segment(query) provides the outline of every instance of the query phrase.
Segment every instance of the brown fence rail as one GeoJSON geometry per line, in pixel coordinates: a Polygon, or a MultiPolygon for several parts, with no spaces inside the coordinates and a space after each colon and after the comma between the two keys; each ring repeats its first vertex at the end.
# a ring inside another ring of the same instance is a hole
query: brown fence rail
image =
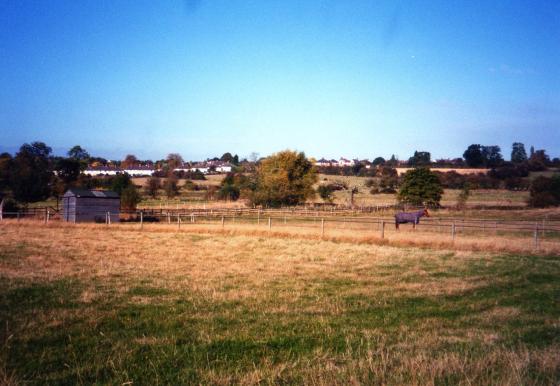
{"type": "MultiPolygon", "coordinates": [[[[326,211],[310,211],[299,209],[279,209],[275,210],[247,209],[170,210],[166,209],[158,210],[151,209],[118,213],[102,212],[98,213],[98,221],[108,225],[116,222],[139,223],[141,229],[144,223],[175,224],[179,227],[190,224],[220,224],[224,226],[247,224],[273,228],[279,228],[284,226],[308,228],[316,228],[323,236],[326,229],[350,230],[371,232],[384,239],[386,230],[394,230],[395,218],[387,216],[365,216],[361,213],[338,213],[326,211]]],[[[501,235],[520,235],[532,237],[535,248],[538,248],[540,240],[545,240],[560,243],[560,220],[516,220],[430,217],[421,219],[416,228],[424,232],[444,234],[453,240],[460,235],[472,235],[478,237],[501,235]]],[[[61,220],[59,213],[52,208],[36,208],[32,210],[17,212],[4,212],[0,219],[15,219],[19,221],[29,219],[47,222],[61,220]]],[[[410,224],[404,224],[399,232],[408,232],[413,228],[410,224]]]]}

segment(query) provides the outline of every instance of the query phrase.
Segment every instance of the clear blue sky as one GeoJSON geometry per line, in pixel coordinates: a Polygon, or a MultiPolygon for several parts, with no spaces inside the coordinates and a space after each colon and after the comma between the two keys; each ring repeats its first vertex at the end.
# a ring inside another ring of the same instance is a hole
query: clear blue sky
{"type": "Polygon", "coordinates": [[[180,152],[185,159],[202,159],[229,151],[245,157],[254,151],[264,155],[287,148],[305,151],[310,156],[370,158],[395,154],[405,160],[416,150],[429,150],[434,158],[460,156],[470,143],[499,144],[507,160],[514,140],[545,149],[553,156],[560,156],[560,2],[551,0],[519,1],[472,1],[244,0],[123,1],[79,0],[0,0],[0,151],[17,149],[24,142],[42,140],[60,153],[78,143],[93,154],[120,160],[129,152],[141,158],[161,159],[171,152],[180,152]]]}

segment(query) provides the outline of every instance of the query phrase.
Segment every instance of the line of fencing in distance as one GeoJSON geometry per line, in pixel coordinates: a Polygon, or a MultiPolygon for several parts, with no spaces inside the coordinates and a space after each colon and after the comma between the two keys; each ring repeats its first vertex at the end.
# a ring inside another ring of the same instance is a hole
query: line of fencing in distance
{"type": "MultiPolygon", "coordinates": [[[[387,230],[391,230],[395,224],[394,218],[390,217],[340,216],[318,216],[314,214],[310,216],[292,215],[288,213],[255,212],[225,213],[220,211],[190,212],[174,212],[144,211],[137,211],[113,213],[107,212],[99,212],[96,216],[97,221],[109,225],[118,222],[129,223],[138,223],[142,230],[144,223],[167,224],[174,224],[180,229],[182,225],[193,224],[219,224],[223,227],[238,224],[245,224],[261,226],[266,226],[270,229],[285,226],[311,228],[319,229],[323,237],[326,229],[331,229],[361,231],[375,233],[383,239],[387,230]]],[[[537,249],[540,240],[560,241],[560,220],[541,220],[537,221],[523,220],[508,220],[465,218],[425,217],[416,226],[420,231],[447,234],[454,240],[459,234],[482,236],[516,234],[532,235],[537,249]]],[[[25,216],[19,212],[4,212],[2,217],[20,220],[27,219],[41,220],[47,223],[51,221],[61,221],[60,217],[51,216],[51,212],[47,210],[43,219],[35,216],[25,216]]],[[[413,226],[409,224],[401,225],[401,232],[408,232],[413,226]]],[[[80,213],[75,214],[79,217],[80,213]]]]}

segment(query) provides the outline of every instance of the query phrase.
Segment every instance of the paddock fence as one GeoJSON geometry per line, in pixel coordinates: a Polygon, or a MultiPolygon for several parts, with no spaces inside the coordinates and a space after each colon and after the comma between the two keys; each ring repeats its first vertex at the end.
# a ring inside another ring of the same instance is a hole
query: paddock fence
{"type": "MultiPolygon", "coordinates": [[[[134,211],[123,211],[119,213],[101,212],[96,214],[97,221],[110,226],[116,223],[135,224],[141,229],[147,224],[173,225],[180,229],[187,229],[188,225],[201,224],[228,227],[250,225],[265,229],[300,228],[314,231],[322,236],[331,231],[347,231],[362,235],[372,235],[383,239],[396,232],[415,232],[430,233],[453,240],[462,235],[474,237],[483,237],[508,236],[530,238],[536,250],[539,246],[542,241],[560,243],[560,219],[515,220],[478,218],[430,217],[423,217],[417,225],[401,224],[400,229],[396,231],[394,217],[387,215],[381,216],[367,215],[358,211],[315,211],[304,209],[243,209],[200,209],[190,210],[150,209],[134,211]]],[[[19,221],[31,220],[42,221],[46,224],[52,221],[62,221],[60,214],[53,208],[36,208],[32,211],[4,212],[0,217],[0,221],[9,219],[19,221]]]]}

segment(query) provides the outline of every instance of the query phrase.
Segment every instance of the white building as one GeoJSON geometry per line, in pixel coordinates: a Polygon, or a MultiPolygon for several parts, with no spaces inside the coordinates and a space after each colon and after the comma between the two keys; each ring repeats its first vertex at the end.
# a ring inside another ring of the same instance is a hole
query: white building
{"type": "Polygon", "coordinates": [[[216,172],[221,173],[229,173],[232,171],[233,165],[232,165],[228,163],[224,163],[215,167],[216,172]]]}
{"type": "Polygon", "coordinates": [[[353,166],[355,161],[346,159],[342,157],[341,157],[338,162],[338,166],[343,167],[349,166],[353,166]]]}
{"type": "Polygon", "coordinates": [[[147,166],[139,166],[135,167],[131,167],[123,170],[124,172],[125,173],[131,176],[135,177],[139,177],[152,176],[155,171],[154,168],[147,166]]]}
{"type": "Polygon", "coordinates": [[[122,170],[114,167],[101,166],[99,167],[91,168],[87,168],[83,173],[83,174],[91,176],[113,175],[115,175],[118,173],[122,172],[122,170]]]}

